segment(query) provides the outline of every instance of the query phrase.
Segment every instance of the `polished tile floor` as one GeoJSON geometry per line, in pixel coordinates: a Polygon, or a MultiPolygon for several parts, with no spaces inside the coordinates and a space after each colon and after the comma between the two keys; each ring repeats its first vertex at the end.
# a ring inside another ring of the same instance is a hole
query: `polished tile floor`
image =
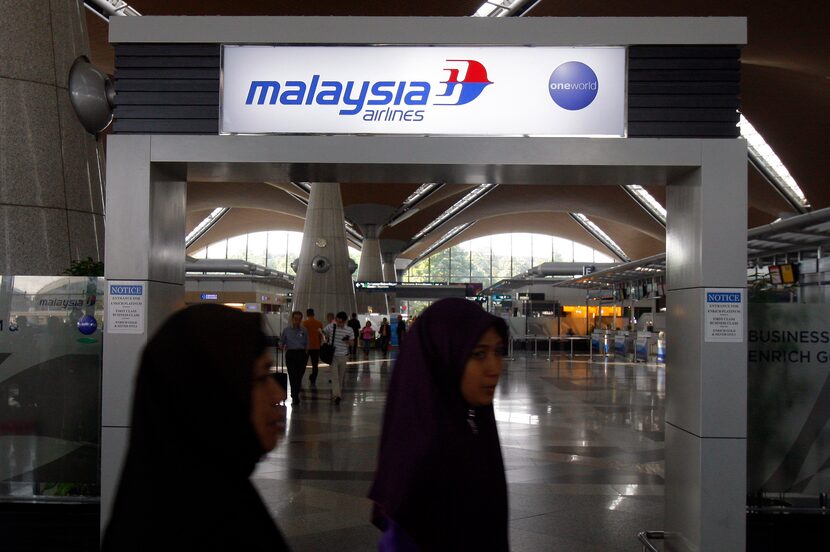
{"type": "MultiPolygon", "coordinates": [[[[663,529],[663,499],[665,368],[584,356],[547,358],[516,350],[499,385],[495,406],[509,486],[511,548],[515,551],[551,551],[609,552],[642,550],[635,536],[641,530],[663,529]]],[[[329,399],[327,370],[322,368],[317,390],[306,388],[301,405],[288,406],[286,439],[259,465],[252,478],[292,548],[296,552],[325,550],[352,551],[375,550],[379,533],[369,522],[371,503],[366,497],[374,470],[386,388],[394,360],[371,357],[367,362],[362,355],[350,365],[343,402],[335,406],[329,399]]]]}

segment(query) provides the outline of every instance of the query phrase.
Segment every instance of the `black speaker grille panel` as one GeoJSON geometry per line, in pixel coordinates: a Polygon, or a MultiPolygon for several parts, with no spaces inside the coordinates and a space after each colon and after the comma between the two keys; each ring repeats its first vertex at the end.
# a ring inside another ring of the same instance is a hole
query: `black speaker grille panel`
{"type": "Polygon", "coordinates": [[[740,78],[740,48],[728,46],[630,46],[628,50],[628,137],[703,138],[723,138],[738,137],[740,78]]]}

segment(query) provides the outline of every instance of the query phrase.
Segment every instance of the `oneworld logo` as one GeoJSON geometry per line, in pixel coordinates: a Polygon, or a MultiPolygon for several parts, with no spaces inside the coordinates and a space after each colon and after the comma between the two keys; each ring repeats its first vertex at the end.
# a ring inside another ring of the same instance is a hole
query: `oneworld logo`
{"type": "Polygon", "coordinates": [[[359,81],[323,80],[321,75],[315,73],[309,81],[299,80],[251,80],[244,105],[300,106],[339,106],[338,115],[347,116],[361,114],[365,121],[420,121],[424,119],[425,110],[418,107],[431,105],[440,106],[458,106],[468,104],[477,99],[488,85],[493,84],[488,78],[486,68],[477,60],[449,59],[445,61],[458,65],[443,69],[449,73],[448,80],[436,82],[436,86],[444,85],[443,92],[434,95],[439,101],[432,101],[433,84],[425,80],[399,81],[384,80],[376,81],[359,81]]]}
{"type": "Polygon", "coordinates": [[[597,96],[599,87],[598,79],[594,71],[586,64],[576,61],[569,61],[558,66],[551,75],[549,81],[549,92],[553,101],[562,108],[573,111],[584,109],[592,103],[597,96]]]}

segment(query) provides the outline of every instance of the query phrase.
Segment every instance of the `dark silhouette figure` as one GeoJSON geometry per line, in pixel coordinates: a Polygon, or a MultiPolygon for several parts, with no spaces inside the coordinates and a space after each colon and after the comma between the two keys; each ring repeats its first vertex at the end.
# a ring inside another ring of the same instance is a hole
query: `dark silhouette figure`
{"type": "Polygon", "coordinates": [[[144,349],[135,389],[129,449],[109,524],[102,545],[102,551],[175,550],[289,550],[249,477],[261,456],[275,446],[285,418],[284,407],[276,406],[286,395],[269,372],[271,359],[266,350],[260,315],[242,313],[223,306],[202,304],[181,310],[168,319],[144,349]]]}

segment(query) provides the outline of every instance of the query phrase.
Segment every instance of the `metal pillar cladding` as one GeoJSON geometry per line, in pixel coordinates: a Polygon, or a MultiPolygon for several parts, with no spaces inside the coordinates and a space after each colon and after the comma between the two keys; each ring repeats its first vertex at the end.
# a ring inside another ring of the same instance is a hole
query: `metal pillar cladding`
{"type": "Polygon", "coordinates": [[[747,170],[746,145],[743,140],[701,141],[701,167],[669,185],[667,191],[667,335],[671,341],[666,371],[666,550],[728,551],[745,549],[745,513],[747,410],[746,287],[747,170]],[[725,339],[712,331],[707,294],[715,290],[741,293],[740,322],[743,328],[738,335],[725,339]]]}
{"type": "Polygon", "coordinates": [[[128,334],[111,327],[111,314],[108,307],[103,344],[101,486],[102,529],[110,511],[129,437],[132,395],[141,353],[148,340],[171,313],[184,306],[186,178],[184,172],[177,172],[173,167],[151,164],[151,136],[118,136],[109,141],[107,157],[107,183],[106,212],[108,216],[105,272],[108,300],[114,285],[125,284],[142,289],[143,306],[139,308],[143,321],[128,334]]]}
{"type": "Polygon", "coordinates": [[[339,182],[313,182],[311,187],[293,295],[293,309],[304,312],[309,308],[314,308],[316,313],[336,312],[341,311],[354,312],[356,308],[354,288],[349,269],[349,257],[344,222],[344,215],[339,182]]]}
{"type": "MultiPolygon", "coordinates": [[[[746,344],[706,342],[702,322],[706,287],[743,287],[745,283],[746,209],[746,143],[739,139],[619,139],[508,137],[225,136],[111,136],[110,140],[108,211],[110,218],[107,246],[107,278],[147,280],[150,285],[146,316],[149,328],[159,323],[183,299],[184,247],[184,187],[177,174],[193,173],[201,179],[245,182],[323,175],[329,180],[388,182],[442,180],[473,184],[485,177],[503,184],[542,184],[554,187],[578,181],[613,186],[643,178],[668,187],[668,336],[676,336],[667,364],[666,528],[677,536],[666,543],[675,550],[739,551],[744,549],[745,527],[746,344]],[[174,201],[169,206],[163,193],[169,184],[174,201]],[[167,235],[171,242],[158,242],[167,235]]],[[[107,339],[104,351],[102,522],[106,522],[126,444],[128,400],[132,393],[134,366],[145,337],[107,339]]],[[[338,216],[322,217],[340,236],[345,269],[345,233],[341,209],[338,216]]],[[[315,307],[320,313],[349,306],[315,307]]],[[[315,239],[309,222],[305,240],[315,239]]],[[[335,188],[334,183],[317,188],[335,188]]]]}

